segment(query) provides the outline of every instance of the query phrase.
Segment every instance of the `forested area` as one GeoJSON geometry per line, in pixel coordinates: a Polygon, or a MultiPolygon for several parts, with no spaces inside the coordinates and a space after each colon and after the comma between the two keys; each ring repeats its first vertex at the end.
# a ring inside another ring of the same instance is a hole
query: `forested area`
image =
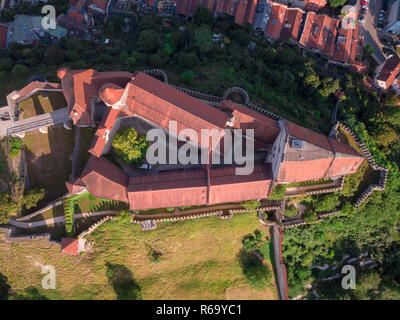
{"type": "Polygon", "coordinates": [[[348,125],[369,148],[378,164],[390,168],[386,192],[375,191],[360,209],[356,210],[351,204],[360,182],[358,174],[349,178],[342,192],[321,198],[308,199],[315,212],[338,205],[342,210],[342,215],[324,219],[321,223],[303,226],[286,230],[283,245],[284,261],[287,267],[290,295],[294,296],[305,291],[304,284],[318,282],[320,295],[326,298],[400,298],[398,284],[400,280],[399,255],[400,238],[398,234],[400,178],[398,167],[400,159],[400,112],[397,96],[379,94],[364,87],[365,76],[334,66],[326,66],[326,59],[317,55],[311,56],[303,55],[301,49],[288,43],[270,43],[261,37],[253,35],[250,26],[240,27],[231,22],[229,17],[222,17],[214,20],[208,11],[202,8],[196,11],[194,22],[180,22],[175,18],[163,18],[155,16],[130,17],[130,32],[123,32],[124,16],[111,15],[105,22],[104,32],[97,43],[74,39],[62,39],[57,45],[26,48],[13,43],[8,50],[0,52],[0,78],[7,79],[7,84],[1,89],[2,101],[10,91],[26,85],[20,79],[27,80],[32,74],[44,74],[49,81],[58,81],[55,71],[62,66],[78,69],[91,68],[101,71],[112,70],[134,71],[160,67],[167,72],[171,83],[192,88],[210,94],[221,95],[228,87],[239,86],[247,90],[253,102],[283,117],[327,135],[331,127],[330,120],[336,101],[333,94],[339,89],[344,93],[339,106],[338,119],[348,125]],[[359,277],[361,291],[350,293],[340,289],[340,283],[331,285],[326,291],[327,283],[320,283],[318,275],[313,274],[309,268],[311,265],[328,263],[334,266],[345,254],[354,255],[367,251],[373,254],[378,266],[374,271],[359,277]],[[104,38],[110,38],[110,44],[104,44],[104,38]]]}

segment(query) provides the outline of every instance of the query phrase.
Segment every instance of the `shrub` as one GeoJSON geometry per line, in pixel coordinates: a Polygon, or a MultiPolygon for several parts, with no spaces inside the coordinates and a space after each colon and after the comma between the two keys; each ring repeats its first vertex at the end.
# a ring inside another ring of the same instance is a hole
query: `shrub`
{"type": "Polygon", "coordinates": [[[133,128],[124,128],[117,133],[112,143],[112,145],[116,153],[121,160],[127,163],[133,163],[137,166],[141,164],[145,156],[147,150],[148,144],[147,140],[145,135],[138,136],[137,131],[133,128]]]}
{"type": "Polygon", "coordinates": [[[270,197],[267,199],[272,200],[281,200],[283,199],[286,192],[286,186],[282,184],[278,184],[277,186],[276,184],[272,191],[270,197]]]}
{"type": "Polygon", "coordinates": [[[12,73],[16,75],[20,75],[20,76],[28,74],[28,68],[25,66],[23,65],[17,64],[13,67],[12,72],[12,73]]]}
{"type": "Polygon", "coordinates": [[[313,222],[317,220],[318,220],[318,216],[314,210],[308,210],[302,214],[302,218],[303,218],[305,222],[313,222]]]}
{"type": "Polygon", "coordinates": [[[10,141],[9,139],[10,145],[10,149],[11,157],[13,158],[17,156],[20,152],[22,148],[23,142],[21,139],[14,137],[10,137],[10,141]]]}
{"type": "Polygon", "coordinates": [[[257,210],[260,206],[260,202],[256,200],[249,200],[241,203],[242,206],[250,212],[256,212],[256,208],[257,210]]]}
{"type": "Polygon", "coordinates": [[[298,208],[297,210],[296,206],[292,205],[287,205],[285,209],[285,214],[283,214],[287,217],[293,217],[297,215],[298,213],[298,208]]]}
{"type": "Polygon", "coordinates": [[[186,83],[187,84],[192,84],[194,79],[194,72],[192,71],[187,71],[183,72],[180,76],[182,81],[186,83]]]}

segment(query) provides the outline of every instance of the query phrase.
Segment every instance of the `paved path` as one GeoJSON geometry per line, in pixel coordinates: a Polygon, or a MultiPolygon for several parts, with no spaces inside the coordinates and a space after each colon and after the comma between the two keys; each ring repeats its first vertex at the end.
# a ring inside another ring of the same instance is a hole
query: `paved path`
{"type": "Polygon", "coordinates": [[[278,287],[279,296],[281,300],[287,300],[287,288],[285,272],[284,266],[282,262],[280,242],[280,236],[278,227],[275,225],[273,225],[272,228],[273,231],[272,234],[274,250],[274,256],[276,271],[276,279],[278,287]]]}
{"type": "MultiPolygon", "coordinates": [[[[365,22],[360,23],[360,33],[364,38],[364,46],[368,44],[373,48],[374,52],[373,56],[378,63],[379,64],[383,63],[386,59],[386,55],[382,51],[383,45],[379,39],[377,31],[374,26],[379,18],[381,7],[381,0],[370,0],[369,4],[369,8],[365,17],[365,22]]],[[[357,7],[360,8],[360,0],[357,0],[357,7]]]]}
{"type": "MultiPolygon", "coordinates": [[[[223,204],[221,205],[214,205],[197,208],[193,209],[183,210],[176,209],[178,210],[174,212],[167,212],[163,213],[151,214],[146,215],[140,214],[135,215],[135,220],[149,220],[166,218],[175,217],[180,217],[189,215],[198,214],[214,211],[223,210],[244,209],[241,204],[223,204]]],[[[261,202],[261,207],[266,207],[275,205],[279,205],[280,201],[271,201],[265,200],[261,202]]]]}
{"type": "Polygon", "coordinates": [[[303,193],[310,191],[322,189],[334,188],[339,186],[340,184],[340,178],[338,179],[333,181],[333,182],[322,184],[305,186],[303,187],[295,187],[287,188],[286,191],[286,196],[296,196],[303,193]]]}
{"type": "Polygon", "coordinates": [[[47,113],[33,117],[16,121],[12,124],[6,128],[6,134],[21,133],[27,132],[33,130],[38,129],[41,127],[47,127],[59,123],[61,123],[69,119],[69,111],[68,107],[53,111],[55,112],[47,113]]]}
{"type": "MultiPolygon", "coordinates": [[[[65,216],[60,216],[58,217],[52,218],[40,221],[30,222],[25,222],[19,221],[12,219],[7,223],[10,225],[18,228],[27,229],[34,228],[44,226],[53,225],[56,223],[65,223],[65,216]]],[[[98,212],[80,213],[74,215],[74,220],[78,219],[98,216],[109,215],[115,215],[119,213],[121,211],[102,211],[98,212]]]]}

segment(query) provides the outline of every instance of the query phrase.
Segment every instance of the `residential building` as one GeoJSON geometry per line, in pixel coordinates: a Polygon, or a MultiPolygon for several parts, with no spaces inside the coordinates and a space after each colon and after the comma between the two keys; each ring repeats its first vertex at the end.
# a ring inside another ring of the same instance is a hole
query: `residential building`
{"type": "Polygon", "coordinates": [[[400,0],[395,0],[391,6],[390,9],[388,17],[388,21],[386,27],[386,32],[390,32],[396,34],[400,34],[400,0]]]}
{"type": "Polygon", "coordinates": [[[376,75],[374,81],[374,85],[378,88],[385,90],[389,88],[394,82],[396,78],[400,71],[400,59],[397,57],[393,56],[388,59],[382,64],[378,67],[376,71],[376,75]]]}

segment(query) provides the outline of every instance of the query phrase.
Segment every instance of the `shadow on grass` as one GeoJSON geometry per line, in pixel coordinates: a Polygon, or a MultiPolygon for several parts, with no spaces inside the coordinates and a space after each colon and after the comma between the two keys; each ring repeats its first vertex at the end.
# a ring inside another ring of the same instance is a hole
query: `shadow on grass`
{"type": "Polygon", "coordinates": [[[140,287],[133,278],[132,274],[130,270],[124,266],[119,264],[112,264],[108,262],[106,264],[107,270],[106,275],[110,284],[113,286],[114,290],[117,295],[117,300],[141,300],[142,298],[141,288],[140,287]]]}
{"type": "Polygon", "coordinates": [[[0,274],[0,300],[7,300],[9,296],[11,287],[10,286],[8,282],[8,278],[1,273],[0,274]]]}
{"type": "Polygon", "coordinates": [[[271,281],[272,274],[269,268],[261,261],[257,257],[251,253],[242,248],[239,252],[237,256],[244,275],[246,278],[251,288],[258,290],[265,290],[268,285],[271,281]]]}

